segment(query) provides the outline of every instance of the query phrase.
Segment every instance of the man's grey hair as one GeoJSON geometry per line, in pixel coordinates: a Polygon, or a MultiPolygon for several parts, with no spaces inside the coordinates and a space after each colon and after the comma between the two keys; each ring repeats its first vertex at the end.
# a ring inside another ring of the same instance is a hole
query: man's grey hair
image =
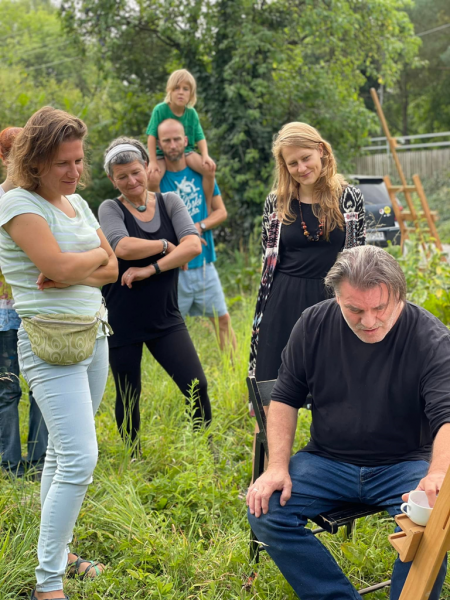
{"type": "Polygon", "coordinates": [[[386,251],[379,247],[368,245],[344,250],[339,254],[335,263],[325,278],[325,285],[338,295],[341,284],[346,281],[353,287],[360,290],[370,290],[383,284],[387,286],[390,297],[392,293],[397,300],[402,301],[406,300],[406,282],[404,274],[398,262],[386,251]]]}
{"type": "Polygon", "coordinates": [[[128,164],[137,160],[142,165],[145,167],[149,164],[149,157],[148,152],[144,145],[138,140],[124,136],[121,136],[110,143],[104,154],[104,158],[106,158],[107,154],[115,147],[122,144],[130,144],[136,147],[136,152],[126,150],[118,154],[111,159],[106,166],[109,177],[113,177],[113,167],[116,165],[121,165],[128,164]]]}

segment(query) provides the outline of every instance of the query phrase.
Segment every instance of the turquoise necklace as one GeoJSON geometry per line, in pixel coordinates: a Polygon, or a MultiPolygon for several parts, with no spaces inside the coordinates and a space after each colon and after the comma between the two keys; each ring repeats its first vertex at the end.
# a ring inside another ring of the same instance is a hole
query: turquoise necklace
{"type": "Polygon", "coordinates": [[[145,212],[146,210],[149,197],[149,192],[147,191],[145,203],[146,204],[137,206],[132,202],[122,193],[122,197],[132,206],[139,212],[145,212]]]}

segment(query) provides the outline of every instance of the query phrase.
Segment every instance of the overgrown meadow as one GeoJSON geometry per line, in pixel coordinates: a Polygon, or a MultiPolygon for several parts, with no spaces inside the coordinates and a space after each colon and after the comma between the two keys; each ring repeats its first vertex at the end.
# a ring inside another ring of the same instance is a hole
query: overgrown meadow
{"type": "MultiPolygon", "coordinates": [[[[141,402],[143,459],[133,462],[121,442],[114,421],[114,384],[110,377],[97,420],[99,462],[76,526],[72,550],[85,557],[101,559],[107,566],[104,575],[93,581],[66,580],[65,590],[72,600],[196,599],[200,600],[241,599],[293,600],[296,596],[266,553],[262,552],[257,578],[250,590],[244,586],[253,568],[249,561],[249,534],[244,497],[250,481],[253,421],[248,415],[245,383],[252,314],[259,261],[254,250],[246,254],[222,255],[221,272],[227,291],[233,323],[238,339],[238,350],[233,362],[219,350],[208,320],[190,319],[188,324],[208,378],[214,420],[210,430],[194,433],[186,417],[183,399],[175,385],[146,352],[143,363],[143,389],[141,402]]],[[[28,479],[13,481],[0,474],[0,599],[8,600],[28,597],[33,586],[39,523],[39,484],[28,479]]],[[[320,534],[322,538],[357,588],[362,588],[389,578],[395,555],[387,540],[394,524],[385,513],[358,521],[351,537],[347,539],[343,529],[335,536],[320,534]]],[[[435,260],[417,279],[414,290],[415,298],[439,310],[448,305],[449,267],[435,260]]],[[[403,264],[411,285],[420,256],[412,247],[403,264]]],[[[301,410],[296,447],[304,444],[308,438],[309,414],[301,410]]],[[[28,405],[25,394],[20,410],[25,443],[28,405]]],[[[382,590],[368,597],[387,600],[388,591],[382,590]]],[[[450,577],[442,597],[450,598],[450,577]]]]}

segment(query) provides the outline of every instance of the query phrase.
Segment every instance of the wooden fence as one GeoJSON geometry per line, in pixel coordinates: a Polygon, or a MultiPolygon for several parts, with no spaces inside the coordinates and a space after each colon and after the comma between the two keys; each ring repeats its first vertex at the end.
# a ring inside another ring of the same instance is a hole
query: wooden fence
{"type": "MultiPolygon", "coordinates": [[[[450,173],[450,148],[439,149],[410,151],[399,151],[398,156],[407,179],[411,179],[413,175],[417,173],[423,179],[437,173],[450,173]]],[[[397,171],[391,154],[384,153],[382,154],[372,154],[359,157],[356,159],[355,174],[364,175],[375,175],[380,176],[389,175],[395,179],[397,178],[397,171]]]]}

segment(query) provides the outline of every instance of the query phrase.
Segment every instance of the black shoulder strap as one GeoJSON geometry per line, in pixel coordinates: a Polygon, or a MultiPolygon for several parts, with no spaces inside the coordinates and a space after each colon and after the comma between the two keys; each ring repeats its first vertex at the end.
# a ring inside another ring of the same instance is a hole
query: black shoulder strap
{"type": "Polygon", "coordinates": [[[169,219],[170,221],[169,217],[165,204],[164,198],[162,194],[156,191],[155,195],[160,209],[160,218],[163,215],[169,219]]]}
{"type": "Polygon", "coordinates": [[[114,200],[119,206],[124,213],[125,214],[126,214],[125,209],[125,208],[122,202],[120,202],[119,198],[115,198],[114,200]]]}

